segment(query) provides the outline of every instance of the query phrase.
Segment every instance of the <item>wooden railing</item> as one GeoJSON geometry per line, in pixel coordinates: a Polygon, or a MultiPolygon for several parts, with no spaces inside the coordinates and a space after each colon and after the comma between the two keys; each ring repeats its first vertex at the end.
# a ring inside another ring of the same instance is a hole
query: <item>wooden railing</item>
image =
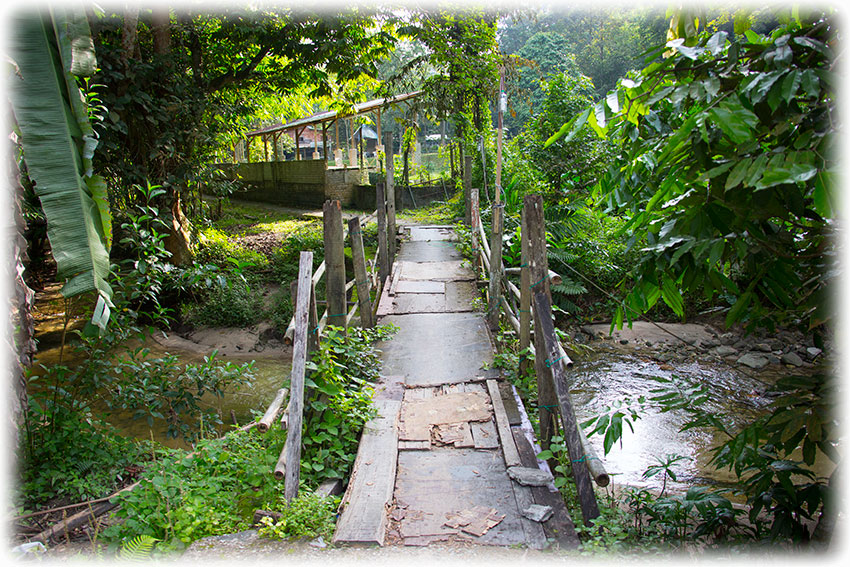
{"type": "Polygon", "coordinates": [[[548,268],[542,196],[528,194],[524,199],[521,222],[521,258],[519,267],[504,268],[502,258],[502,239],[503,207],[496,198],[492,210],[492,226],[490,244],[481,218],[478,189],[471,187],[466,193],[468,201],[467,222],[471,230],[474,263],[477,271],[485,273],[489,280],[487,295],[487,318],[490,329],[496,332],[503,317],[519,337],[519,351],[531,353],[532,357],[520,356],[520,375],[525,375],[532,359],[537,380],[540,439],[543,449],[548,448],[556,426],[556,417],[560,416],[561,428],[568,451],[585,524],[600,514],[591,483],[591,477],[600,486],[606,486],[611,480],[577,422],[566,375],[572,362],[555,334],[550,285],[561,281],[560,276],[548,268]],[[508,278],[519,274],[519,286],[508,278]]]}
{"type": "Polygon", "coordinates": [[[360,325],[367,328],[375,325],[377,306],[390,281],[390,271],[396,252],[396,226],[394,192],[392,186],[392,155],[388,152],[387,184],[379,182],[376,188],[376,211],[364,218],[353,217],[344,226],[340,201],[326,200],[323,210],[324,261],[313,271],[313,251],[301,251],[297,280],[291,283],[294,313],[283,339],[293,346],[289,389],[281,388],[257,424],[259,431],[268,431],[276,421],[287,433],[285,444],[274,470],[275,478],[285,481],[284,492],[287,501],[298,495],[305,386],[306,361],[308,354],[319,348],[322,335],[328,326],[348,328],[359,312],[360,325]],[[378,255],[371,263],[366,260],[361,229],[374,220],[378,223],[378,255]],[[353,278],[347,279],[344,251],[347,237],[352,252],[353,278]],[[325,300],[319,301],[316,296],[316,286],[325,277],[325,300]],[[348,302],[348,295],[356,287],[357,301],[348,302]],[[323,302],[326,308],[319,318],[317,306],[323,302]],[[288,398],[286,409],[281,410],[288,398]]]}

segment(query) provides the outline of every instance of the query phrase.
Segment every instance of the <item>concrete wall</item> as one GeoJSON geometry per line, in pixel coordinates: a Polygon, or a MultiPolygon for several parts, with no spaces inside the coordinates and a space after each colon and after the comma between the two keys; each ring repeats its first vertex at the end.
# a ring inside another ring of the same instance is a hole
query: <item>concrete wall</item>
{"type": "Polygon", "coordinates": [[[238,192],[235,196],[241,199],[290,206],[321,208],[327,199],[339,199],[343,206],[351,206],[355,198],[355,186],[362,182],[360,170],[356,168],[327,169],[324,160],[297,160],[289,161],[226,164],[217,165],[231,178],[239,176],[239,180],[245,191],[238,192]]]}

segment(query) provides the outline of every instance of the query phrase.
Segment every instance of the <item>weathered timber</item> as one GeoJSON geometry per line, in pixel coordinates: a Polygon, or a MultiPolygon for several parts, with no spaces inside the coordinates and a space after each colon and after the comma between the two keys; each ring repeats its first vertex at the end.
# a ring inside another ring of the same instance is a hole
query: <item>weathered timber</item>
{"type": "Polygon", "coordinates": [[[563,432],[572,466],[572,473],[576,486],[584,523],[589,526],[592,520],[600,515],[587,464],[587,456],[582,445],[577,422],[564,370],[565,366],[556,363],[560,356],[554,326],[551,315],[551,298],[542,290],[535,292],[532,303],[538,325],[536,335],[540,337],[542,348],[538,352],[537,358],[543,359],[546,366],[550,368],[558,406],[560,410],[563,432]]]}
{"type": "MultiPolygon", "coordinates": [[[[563,549],[575,549],[579,543],[574,524],[568,513],[564,500],[559,491],[550,489],[550,487],[530,487],[536,504],[552,507],[553,515],[543,522],[544,531],[547,537],[554,540],[563,549]]],[[[512,432],[520,455],[523,466],[529,467],[538,466],[535,452],[523,431],[519,428],[513,428],[512,432]]]]}
{"type": "Polygon", "coordinates": [[[390,143],[385,146],[385,151],[387,158],[387,166],[386,189],[385,196],[386,202],[387,224],[388,253],[389,265],[392,265],[395,260],[397,249],[396,206],[395,197],[393,161],[392,146],[390,143]]]}
{"type": "Polygon", "coordinates": [[[275,420],[288,393],[287,388],[280,388],[277,392],[275,397],[258,423],[257,427],[260,432],[267,432],[271,426],[271,423],[275,420]]]}
{"type": "Polygon", "coordinates": [[[607,486],[610,482],[610,478],[595,450],[587,438],[580,425],[578,429],[583,450],[586,456],[585,460],[589,471],[592,477],[598,486],[603,487],[607,486]]]}
{"type": "Polygon", "coordinates": [[[487,318],[489,327],[492,332],[498,330],[500,317],[502,273],[502,241],[504,206],[499,202],[497,193],[497,200],[492,209],[492,223],[489,265],[489,294],[487,318]]]}
{"type": "MultiPolygon", "coordinates": [[[[551,284],[557,285],[561,284],[563,280],[561,276],[556,272],[550,269],[548,273],[549,273],[549,280],[551,284]]],[[[504,273],[511,275],[521,275],[523,267],[508,267],[504,269],[504,273]]]]}
{"type": "Polygon", "coordinates": [[[351,243],[352,257],[358,298],[360,317],[360,323],[362,328],[369,328],[373,327],[375,323],[372,315],[370,289],[359,217],[350,220],[348,224],[351,243]]]}
{"type": "Polygon", "coordinates": [[[473,159],[472,156],[465,156],[464,162],[462,179],[464,195],[465,213],[465,221],[468,227],[474,227],[472,213],[473,210],[477,210],[477,207],[472,204],[471,193],[472,185],[471,181],[472,163],[473,159]]]}
{"type": "Polygon", "coordinates": [[[487,383],[488,392],[490,396],[496,423],[496,428],[498,432],[502,447],[506,467],[519,466],[521,463],[512,434],[497,382],[495,380],[489,379],[487,383]]]}
{"type": "Polygon", "coordinates": [[[480,268],[482,255],[478,243],[478,229],[481,225],[480,217],[479,198],[479,189],[476,187],[471,187],[469,196],[470,200],[470,226],[471,242],[473,257],[473,268],[477,275],[480,268]]]}
{"type": "Polygon", "coordinates": [[[387,225],[386,195],[384,182],[378,181],[376,184],[376,190],[378,253],[378,273],[380,281],[385,281],[390,275],[391,262],[390,264],[387,225]]]}
{"type": "Polygon", "coordinates": [[[290,501],[297,496],[299,487],[302,427],[303,417],[304,390],[309,310],[309,299],[311,291],[312,259],[312,251],[301,251],[299,261],[298,294],[295,308],[296,326],[292,358],[291,387],[287,436],[285,444],[285,484],[284,493],[286,500],[290,501]]]}
{"type": "Polygon", "coordinates": [[[337,200],[329,200],[324,203],[323,215],[324,226],[323,230],[325,262],[327,267],[326,286],[326,297],[328,304],[328,325],[346,327],[346,284],[344,244],[341,203],[337,200]]]}
{"type": "Polygon", "coordinates": [[[365,424],[354,466],[354,471],[344,498],[342,512],[337,523],[333,539],[334,543],[384,544],[387,525],[387,509],[392,500],[395,480],[398,452],[397,422],[401,405],[400,401],[381,399],[374,402],[378,415],[365,424]]]}
{"type": "MultiPolygon", "coordinates": [[[[531,344],[531,325],[532,321],[531,306],[531,292],[530,287],[531,283],[530,266],[529,268],[530,254],[528,220],[528,214],[524,206],[521,215],[521,257],[519,297],[520,302],[519,313],[519,352],[525,352],[531,344]]],[[[526,376],[531,362],[527,355],[521,354],[519,362],[519,376],[526,376]]]]}
{"type": "MultiPolygon", "coordinates": [[[[551,299],[548,264],[546,252],[546,239],[542,195],[525,195],[523,211],[526,221],[522,238],[528,241],[528,257],[525,262],[529,269],[529,281],[528,288],[531,293],[542,292],[551,299]]],[[[551,368],[547,367],[542,356],[535,356],[535,370],[537,377],[540,439],[543,448],[548,449],[551,438],[555,430],[554,412],[552,410],[557,403],[552,385],[551,368]]],[[[541,340],[540,333],[534,332],[534,346],[536,354],[546,352],[541,340]]],[[[533,313],[534,329],[539,329],[539,322],[536,311],[533,313]]],[[[551,311],[546,315],[551,318],[551,311]]]]}

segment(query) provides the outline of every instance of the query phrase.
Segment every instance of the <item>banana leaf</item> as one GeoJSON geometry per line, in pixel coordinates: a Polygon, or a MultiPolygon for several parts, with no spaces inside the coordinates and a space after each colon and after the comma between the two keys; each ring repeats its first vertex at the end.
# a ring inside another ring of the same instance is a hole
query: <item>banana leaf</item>
{"type": "Polygon", "coordinates": [[[47,234],[57,266],[57,279],[64,282],[62,293],[66,298],[93,291],[99,295],[97,314],[93,322],[102,327],[108,319],[112,292],[107,280],[109,273],[109,228],[111,221],[101,179],[91,174],[90,160],[96,142],[81,95],[70,69],[91,69],[93,52],[86,53],[87,27],[80,18],[61,9],[49,14],[18,14],[12,23],[12,47],[19,74],[11,82],[11,95],[15,119],[20,132],[25,162],[47,220],[47,234]]]}

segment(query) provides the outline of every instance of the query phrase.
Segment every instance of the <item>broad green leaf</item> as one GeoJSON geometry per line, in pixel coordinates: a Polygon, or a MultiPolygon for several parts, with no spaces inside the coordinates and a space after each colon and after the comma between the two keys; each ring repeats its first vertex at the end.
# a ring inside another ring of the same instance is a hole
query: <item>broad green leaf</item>
{"type": "Polygon", "coordinates": [[[748,157],[737,162],[731,172],[727,177],[725,185],[725,189],[728,190],[740,184],[746,175],[749,168],[752,162],[751,158],[748,157]]]}
{"type": "Polygon", "coordinates": [[[106,281],[109,271],[109,257],[102,234],[105,221],[99,215],[100,208],[89,195],[79,166],[82,162],[79,118],[74,115],[75,108],[69,100],[79,96],[78,91],[69,93],[61,63],[53,57],[51,47],[52,27],[44,27],[44,21],[29,14],[18,14],[13,25],[15,54],[21,77],[11,80],[13,106],[17,123],[20,129],[24,154],[30,176],[34,181],[48,224],[48,236],[57,266],[57,279],[67,282],[62,291],[66,297],[95,290],[108,299],[112,292],[106,281]]]}
{"type": "Polygon", "coordinates": [[[727,327],[731,327],[734,323],[738,321],[743,317],[744,313],[751,302],[753,298],[753,292],[749,291],[746,291],[738,297],[735,303],[727,314],[726,320],[725,322],[727,327]]]}
{"type": "Polygon", "coordinates": [[[662,281],[661,292],[662,300],[680,317],[684,317],[684,302],[680,291],[677,285],[670,277],[665,275],[662,281]]]}
{"type": "Polygon", "coordinates": [[[714,123],[736,144],[742,144],[749,141],[753,138],[753,128],[758,120],[754,114],[739,104],[734,106],[725,104],[709,110],[709,114],[712,118],[714,123]]]}
{"type": "Polygon", "coordinates": [[[831,191],[831,174],[825,171],[821,171],[815,176],[815,180],[813,194],[813,198],[815,210],[824,218],[829,218],[832,216],[831,191]]]}

